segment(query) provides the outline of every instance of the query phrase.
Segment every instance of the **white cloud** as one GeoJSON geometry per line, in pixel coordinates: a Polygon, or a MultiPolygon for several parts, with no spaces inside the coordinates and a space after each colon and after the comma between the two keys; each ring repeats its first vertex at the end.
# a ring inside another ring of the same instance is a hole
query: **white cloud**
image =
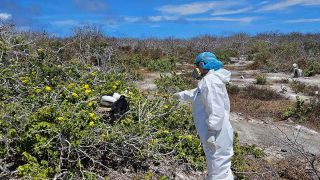
{"type": "Polygon", "coordinates": [[[132,16],[134,17],[124,17],[123,20],[128,23],[142,23],[153,22],[170,21],[175,21],[179,19],[179,17],[177,16],[152,16],[140,17],[136,17],[132,16]]]}
{"type": "Polygon", "coordinates": [[[255,17],[248,17],[238,18],[234,18],[218,17],[209,17],[207,18],[186,18],[187,21],[201,22],[206,21],[221,21],[230,22],[234,22],[249,23],[256,19],[255,17]]]}
{"type": "Polygon", "coordinates": [[[316,22],[320,22],[320,18],[315,18],[311,19],[298,19],[285,21],[285,23],[309,23],[316,22]]]}
{"type": "Polygon", "coordinates": [[[260,9],[257,11],[267,11],[282,10],[292,6],[300,5],[307,6],[311,6],[320,5],[320,0],[284,0],[286,1],[281,1],[277,3],[271,4],[269,4],[264,6],[260,9]]]}
{"type": "Polygon", "coordinates": [[[218,9],[230,7],[234,5],[238,4],[241,2],[223,1],[213,1],[211,2],[199,2],[186,4],[178,5],[167,5],[157,8],[157,10],[163,13],[181,15],[186,15],[199,14],[207,12],[214,9],[218,9]]]}
{"type": "Polygon", "coordinates": [[[149,20],[154,22],[158,22],[164,20],[163,16],[151,16],[147,18],[149,19],[149,20]]]}
{"type": "Polygon", "coordinates": [[[11,14],[5,13],[0,13],[0,20],[7,20],[11,18],[13,16],[11,14]]]}
{"type": "Polygon", "coordinates": [[[149,15],[148,20],[152,22],[169,21],[174,21],[179,19],[178,17],[174,16],[150,16],[149,15]]]}
{"type": "Polygon", "coordinates": [[[56,21],[52,21],[51,23],[52,25],[61,26],[76,26],[80,24],[78,21],[72,20],[58,20],[56,21]]]}
{"type": "Polygon", "coordinates": [[[232,10],[218,10],[214,11],[211,15],[215,16],[220,15],[224,15],[237,14],[241,13],[246,12],[252,9],[251,7],[249,7],[245,8],[232,10]]]}
{"type": "Polygon", "coordinates": [[[188,15],[195,14],[204,13],[212,9],[216,4],[212,2],[208,2],[210,3],[195,3],[179,5],[178,6],[170,5],[163,6],[157,9],[160,11],[164,13],[175,14],[184,15],[188,15]]]}
{"type": "Polygon", "coordinates": [[[259,5],[263,5],[268,3],[268,1],[263,1],[258,4],[259,5]]]}
{"type": "Polygon", "coordinates": [[[124,17],[124,20],[129,23],[133,23],[141,21],[141,18],[139,17],[124,17]]]}

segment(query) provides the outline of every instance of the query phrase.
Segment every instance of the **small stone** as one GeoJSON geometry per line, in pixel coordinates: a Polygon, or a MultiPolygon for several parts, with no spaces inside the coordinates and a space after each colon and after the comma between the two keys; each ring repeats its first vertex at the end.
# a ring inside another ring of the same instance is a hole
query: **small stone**
{"type": "Polygon", "coordinates": [[[99,107],[97,110],[97,113],[106,113],[112,111],[112,108],[99,107]]]}
{"type": "Polygon", "coordinates": [[[183,180],[187,179],[185,175],[178,172],[177,171],[174,175],[176,176],[176,179],[183,180]]]}
{"type": "Polygon", "coordinates": [[[290,118],[288,118],[287,121],[289,123],[293,123],[293,120],[290,118]]]}
{"type": "Polygon", "coordinates": [[[128,168],[124,168],[122,169],[123,173],[128,173],[130,170],[128,168]]]}
{"type": "Polygon", "coordinates": [[[287,150],[285,149],[281,149],[281,152],[287,152],[287,150]]]}

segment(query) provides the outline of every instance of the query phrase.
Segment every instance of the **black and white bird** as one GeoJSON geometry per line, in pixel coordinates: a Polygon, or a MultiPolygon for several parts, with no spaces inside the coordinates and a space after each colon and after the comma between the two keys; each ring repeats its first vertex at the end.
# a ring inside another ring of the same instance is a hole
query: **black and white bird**
{"type": "Polygon", "coordinates": [[[108,106],[106,107],[110,106],[118,100],[120,99],[121,95],[117,93],[112,94],[114,95],[103,95],[100,99],[100,104],[104,106],[108,106]]]}
{"type": "Polygon", "coordinates": [[[287,89],[284,85],[283,87],[283,84],[281,84],[281,89],[280,93],[284,93],[283,94],[287,93],[287,89]]]}
{"type": "Polygon", "coordinates": [[[241,74],[240,79],[244,79],[244,76],[242,75],[241,74]]]}
{"type": "Polygon", "coordinates": [[[104,107],[108,109],[109,115],[106,117],[110,117],[113,121],[114,120],[121,118],[129,109],[129,105],[126,99],[126,97],[127,96],[116,93],[111,94],[113,95],[103,95],[100,99],[100,104],[104,107]]]}

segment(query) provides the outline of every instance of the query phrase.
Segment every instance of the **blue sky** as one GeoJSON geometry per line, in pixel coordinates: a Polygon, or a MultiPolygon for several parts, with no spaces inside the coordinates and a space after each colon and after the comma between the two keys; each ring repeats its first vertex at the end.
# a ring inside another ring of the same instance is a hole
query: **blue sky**
{"type": "Polygon", "coordinates": [[[18,28],[23,30],[46,31],[51,34],[63,37],[71,35],[75,27],[86,25],[95,25],[108,35],[119,37],[134,37],[138,38],[155,37],[172,37],[187,38],[205,34],[218,35],[230,35],[234,33],[245,32],[253,35],[257,33],[266,32],[280,32],[285,33],[289,32],[320,33],[320,0],[268,0],[264,1],[252,0],[239,0],[235,1],[227,0],[223,1],[219,0],[210,1],[190,0],[164,0],[160,1],[150,0],[41,0],[0,0],[0,19],[15,22],[18,28]]]}

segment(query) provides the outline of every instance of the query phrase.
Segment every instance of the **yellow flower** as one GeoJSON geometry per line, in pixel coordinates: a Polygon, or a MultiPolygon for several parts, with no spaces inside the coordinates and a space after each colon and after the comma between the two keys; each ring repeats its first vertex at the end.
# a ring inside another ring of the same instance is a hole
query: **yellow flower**
{"type": "Polygon", "coordinates": [[[62,117],[58,117],[57,120],[59,121],[63,121],[65,119],[62,117]]]}
{"type": "Polygon", "coordinates": [[[193,136],[192,135],[188,135],[187,138],[188,140],[192,140],[193,136]]]}
{"type": "Polygon", "coordinates": [[[158,143],[158,140],[157,139],[153,139],[152,138],[151,143],[154,144],[158,143]]]}
{"type": "Polygon", "coordinates": [[[49,86],[45,86],[45,91],[49,92],[50,91],[53,89],[49,86]]]}
{"type": "Polygon", "coordinates": [[[24,84],[28,82],[28,81],[27,77],[24,77],[20,78],[21,82],[24,83],[24,84]]]}
{"type": "Polygon", "coordinates": [[[97,72],[95,71],[91,73],[94,77],[95,76],[97,75],[97,72]]]}
{"type": "Polygon", "coordinates": [[[86,89],[85,92],[85,94],[88,94],[92,92],[92,90],[88,89],[86,89]]]}
{"type": "Polygon", "coordinates": [[[87,105],[90,107],[93,105],[92,101],[91,103],[90,101],[87,105]]]}
{"type": "Polygon", "coordinates": [[[89,123],[90,126],[93,126],[94,124],[93,120],[92,122],[91,120],[89,123]]]}
{"type": "Polygon", "coordinates": [[[115,85],[111,87],[113,88],[111,89],[117,89],[117,86],[115,85]]]}
{"type": "Polygon", "coordinates": [[[39,53],[43,52],[43,49],[42,48],[38,48],[37,51],[39,53]]]}
{"type": "Polygon", "coordinates": [[[121,82],[118,80],[116,82],[115,80],[115,85],[118,85],[116,86],[120,85],[121,82]]]}
{"type": "Polygon", "coordinates": [[[68,86],[69,89],[73,88],[75,85],[75,83],[70,83],[68,86]]]}
{"type": "Polygon", "coordinates": [[[37,88],[36,87],[35,91],[37,94],[41,92],[41,89],[37,88]]]}
{"type": "Polygon", "coordinates": [[[78,94],[73,92],[72,95],[73,97],[78,98],[80,96],[78,94]]]}
{"type": "Polygon", "coordinates": [[[89,89],[91,87],[87,84],[85,84],[84,87],[84,89],[89,89]]]}
{"type": "Polygon", "coordinates": [[[166,105],[162,107],[165,109],[168,109],[170,107],[166,105]]]}
{"type": "Polygon", "coordinates": [[[163,133],[169,133],[169,131],[168,130],[164,130],[163,133]]]}
{"type": "Polygon", "coordinates": [[[92,118],[96,117],[95,116],[95,114],[93,113],[89,113],[89,116],[92,118]]]}
{"type": "Polygon", "coordinates": [[[184,137],[180,135],[180,136],[177,137],[180,139],[182,139],[184,137]]]}

